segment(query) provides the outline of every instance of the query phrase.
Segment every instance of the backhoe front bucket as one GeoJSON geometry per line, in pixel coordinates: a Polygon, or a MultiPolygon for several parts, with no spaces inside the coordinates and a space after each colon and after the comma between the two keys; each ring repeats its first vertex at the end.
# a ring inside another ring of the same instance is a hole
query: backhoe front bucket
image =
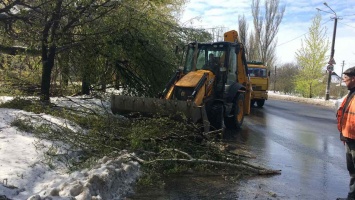
{"type": "MultiPolygon", "coordinates": [[[[152,113],[156,113],[164,115],[184,114],[187,117],[191,119],[194,124],[200,120],[204,123],[204,127],[208,121],[206,111],[204,106],[197,106],[192,102],[183,101],[177,100],[171,100],[152,98],[135,97],[118,95],[112,95],[111,100],[111,109],[114,114],[121,113],[133,112],[152,113]]],[[[205,130],[206,132],[206,126],[205,130]]]]}

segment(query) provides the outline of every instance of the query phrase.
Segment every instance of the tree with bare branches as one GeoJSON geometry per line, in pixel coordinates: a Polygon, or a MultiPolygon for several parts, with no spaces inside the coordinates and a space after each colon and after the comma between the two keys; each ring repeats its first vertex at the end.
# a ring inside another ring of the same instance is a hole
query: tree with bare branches
{"type": "Polygon", "coordinates": [[[251,38],[255,38],[255,46],[258,50],[259,58],[262,62],[267,64],[269,66],[273,66],[276,58],[275,54],[276,42],[277,44],[276,36],[278,32],[280,24],[283,18],[283,15],[285,11],[285,6],[279,7],[279,0],[265,0],[265,11],[261,11],[260,6],[260,0],[253,0],[251,6],[253,19],[254,29],[254,34],[252,34],[251,38]]]}
{"type": "Polygon", "coordinates": [[[239,37],[241,41],[241,43],[243,43],[245,47],[245,53],[248,61],[249,59],[249,51],[248,53],[249,47],[247,41],[248,37],[247,39],[248,33],[248,28],[249,30],[248,24],[246,20],[245,15],[241,16],[239,14],[238,19],[238,29],[239,37]]]}

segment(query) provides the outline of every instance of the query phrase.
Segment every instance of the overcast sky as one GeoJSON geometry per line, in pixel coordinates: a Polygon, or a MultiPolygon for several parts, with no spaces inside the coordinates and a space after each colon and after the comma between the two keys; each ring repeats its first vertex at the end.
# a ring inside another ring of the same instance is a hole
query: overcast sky
{"type": "MultiPolygon", "coordinates": [[[[280,5],[286,5],[286,10],[277,37],[277,65],[289,62],[296,62],[295,57],[295,53],[301,46],[301,40],[305,38],[314,17],[318,12],[316,8],[322,9],[327,12],[321,12],[322,18],[322,25],[327,28],[327,36],[330,43],[328,55],[330,55],[331,44],[333,35],[334,22],[331,18],[335,16],[329,8],[324,5],[325,0],[280,0],[280,5]]],[[[181,21],[186,26],[192,26],[198,28],[205,28],[224,27],[228,30],[238,30],[238,15],[245,15],[249,23],[249,31],[253,25],[251,13],[251,0],[189,0],[185,7],[181,21]]],[[[339,18],[336,31],[335,50],[334,56],[336,64],[334,69],[336,73],[341,74],[343,60],[345,63],[344,70],[355,65],[355,0],[328,0],[327,3],[336,13],[339,18]]],[[[264,1],[262,0],[261,6],[264,7],[264,1]]]]}

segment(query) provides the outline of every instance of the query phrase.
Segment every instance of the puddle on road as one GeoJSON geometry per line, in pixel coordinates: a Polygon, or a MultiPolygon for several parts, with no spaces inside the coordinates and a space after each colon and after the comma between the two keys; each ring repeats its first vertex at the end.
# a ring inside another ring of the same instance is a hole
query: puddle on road
{"type": "MultiPolygon", "coordinates": [[[[173,176],[167,177],[164,181],[165,185],[160,188],[158,187],[144,187],[140,186],[135,189],[135,194],[125,199],[128,200],[168,200],[199,200],[222,199],[252,199],[256,198],[261,199],[277,199],[278,196],[267,187],[265,185],[256,183],[250,184],[247,180],[254,178],[250,176],[243,177],[243,176],[237,177],[239,176],[203,175],[199,176],[190,174],[191,175],[173,176]]],[[[258,177],[259,180],[270,178],[264,175],[263,177],[258,177]]]]}
{"type": "Polygon", "coordinates": [[[165,184],[162,188],[156,187],[140,187],[136,188],[136,193],[132,196],[126,200],[150,200],[152,199],[159,200],[172,199],[170,200],[179,199],[188,199],[192,200],[205,199],[236,199],[237,183],[233,179],[233,177],[215,176],[198,176],[190,174],[191,175],[175,176],[169,176],[164,180],[165,184]]]}

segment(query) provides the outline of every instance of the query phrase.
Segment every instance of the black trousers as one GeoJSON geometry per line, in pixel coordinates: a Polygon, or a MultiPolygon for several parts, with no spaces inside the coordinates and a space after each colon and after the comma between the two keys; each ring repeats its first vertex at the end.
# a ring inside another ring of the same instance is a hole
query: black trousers
{"type": "Polygon", "coordinates": [[[349,188],[348,199],[355,199],[355,142],[351,141],[352,142],[345,142],[346,160],[347,164],[347,168],[349,172],[350,178],[349,188]]]}

